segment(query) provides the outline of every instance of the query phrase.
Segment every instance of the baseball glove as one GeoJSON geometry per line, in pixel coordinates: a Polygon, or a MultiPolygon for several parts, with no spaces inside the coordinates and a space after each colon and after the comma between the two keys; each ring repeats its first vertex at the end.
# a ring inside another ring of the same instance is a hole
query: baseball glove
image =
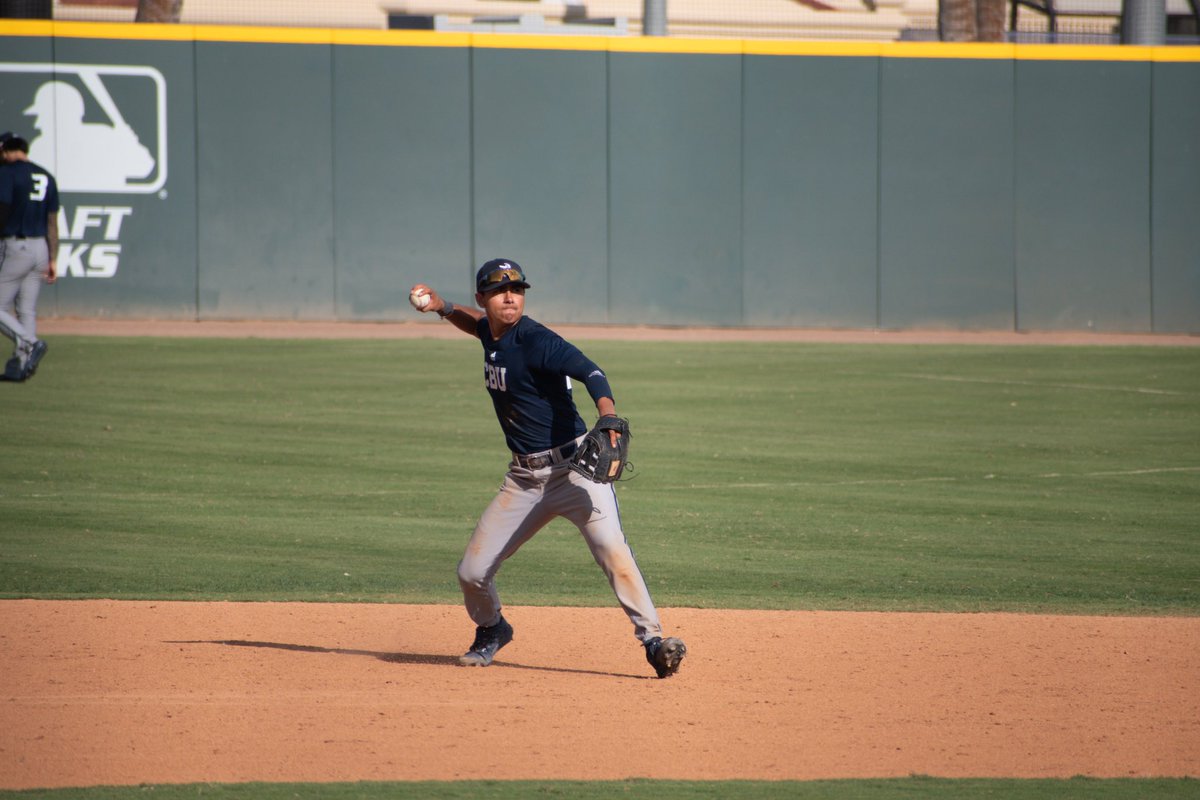
{"type": "Polygon", "coordinates": [[[620,417],[611,415],[600,417],[596,424],[586,435],[570,463],[571,469],[597,483],[611,483],[619,479],[627,464],[630,435],[628,421],[620,417]],[[610,431],[616,431],[619,435],[616,445],[612,445],[610,431]]]}

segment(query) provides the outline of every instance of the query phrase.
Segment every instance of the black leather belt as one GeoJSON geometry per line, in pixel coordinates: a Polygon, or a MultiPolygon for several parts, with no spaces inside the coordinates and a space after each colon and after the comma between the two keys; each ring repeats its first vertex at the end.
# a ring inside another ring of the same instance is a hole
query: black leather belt
{"type": "Polygon", "coordinates": [[[536,453],[528,454],[513,453],[513,463],[524,468],[533,470],[542,469],[556,463],[560,463],[569,459],[576,453],[577,445],[574,440],[560,447],[536,453]]]}

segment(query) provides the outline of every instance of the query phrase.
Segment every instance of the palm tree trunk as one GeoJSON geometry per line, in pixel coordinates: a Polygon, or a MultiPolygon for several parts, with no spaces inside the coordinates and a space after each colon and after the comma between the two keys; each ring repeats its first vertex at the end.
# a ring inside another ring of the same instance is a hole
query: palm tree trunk
{"type": "Polygon", "coordinates": [[[977,41],[984,42],[999,42],[1004,40],[1006,0],[939,0],[938,17],[939,37],[942,41],[961,42],[977,41]]]}
{"type": "Polygon", "coordinates": [[[977,37],[976,22],[976,5],[975,0],[939,0],[938,20],[939,38],[943,41],[956,42],[975,41],[977,37]]]}
{"type": "Polygon", "coordinates": [[[138,6],[134,22],[176,23],[180,21],[181,8],[183,0],[138,0],[138,6]]]}
{"type": "Polygon", "coordinates": [[[985,42],[1000,42],[1004,40],[1005,28],[1006,4],[1005,0],[976,0],[977,40],[985,42]]]}

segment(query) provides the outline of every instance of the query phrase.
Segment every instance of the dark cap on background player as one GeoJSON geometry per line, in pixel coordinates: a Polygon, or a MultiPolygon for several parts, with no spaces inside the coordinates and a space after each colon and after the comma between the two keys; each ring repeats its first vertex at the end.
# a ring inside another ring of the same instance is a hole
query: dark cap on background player
{"type": "Polygon", "coordinates": [[[27,141],[21,137],[12,135],[11,133],[6,133],[0,136],[0,151],[7,152],[17,152],[28,153],[29,145],[27,141]]]}
{"type": "Polygon", "coordinates": [[[484,294],[511,284],[529,288],[529,285],[521,268],[514,260],[501,258],[488,261],[477,271],[476,283],[477,292],[484,294]]]}

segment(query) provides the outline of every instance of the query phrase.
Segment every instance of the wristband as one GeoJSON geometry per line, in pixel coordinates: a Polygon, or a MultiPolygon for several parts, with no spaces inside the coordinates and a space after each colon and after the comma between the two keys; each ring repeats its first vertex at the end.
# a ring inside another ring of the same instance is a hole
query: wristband
{"type": "Polygon", "coordinates": [[[443,319],[454,313],[455,307],[450,301],[444,301],[444,308],[436,312],[443,319]]]}

